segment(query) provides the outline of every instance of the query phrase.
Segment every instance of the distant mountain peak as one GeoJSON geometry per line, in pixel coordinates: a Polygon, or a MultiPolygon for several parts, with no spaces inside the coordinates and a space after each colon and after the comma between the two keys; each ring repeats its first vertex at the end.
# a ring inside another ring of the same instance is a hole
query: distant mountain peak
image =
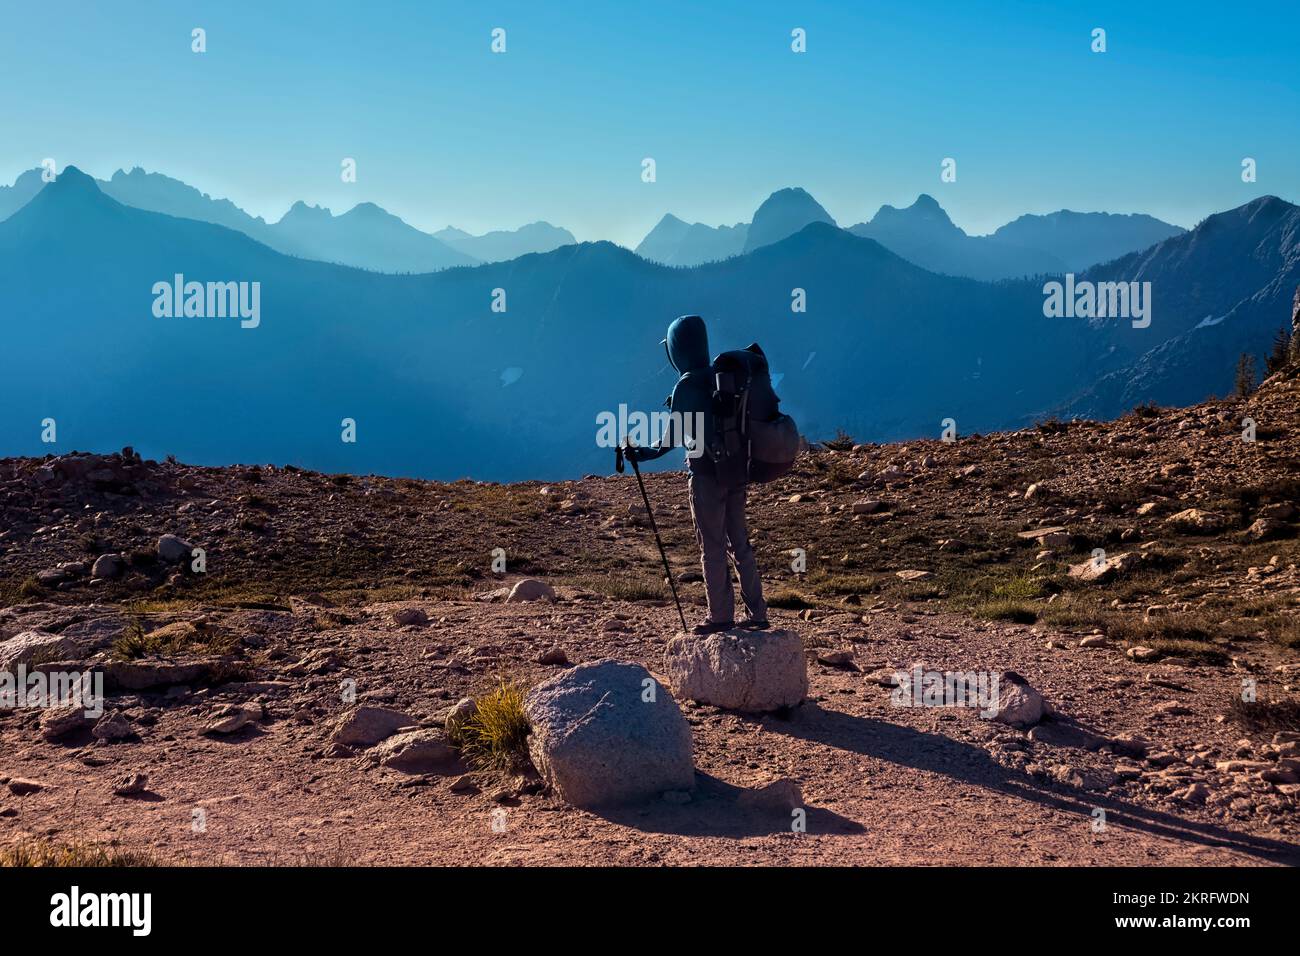
{"type": "Polygon", "coordinates": [[[297,200],[280,220],[281,224],[287,220],[294,221],[321,221],[335,218],[330,209],[319,205],[310,205],[301,200],[297,200]]]}
{"type": "Polygon", "coordinates": [[[900,208],[887,204],[882,205],[871,221],[872,226],[885,226],[904,222],[923,223],[941,226],[946,230],[962,232],[952,221],[947,213],[933,196],[922,192],[909,207],[900,208]]]}
{"type": "Polygon", "coordinates": [[[779,241],[801,230],[812,222],[824,222],[834,226],[836,222],[829,214],[807,191],[800,187],[788,187],[775,191],[759,206],[749,227],[744,247],[745,252],[779,241]]]}

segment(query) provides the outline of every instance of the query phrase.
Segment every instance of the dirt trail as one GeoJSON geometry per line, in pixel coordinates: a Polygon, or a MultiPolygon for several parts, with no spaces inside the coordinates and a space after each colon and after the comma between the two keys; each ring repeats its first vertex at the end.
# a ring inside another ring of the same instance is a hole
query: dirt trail
{"type": "Polygon", "coordinates": [[[1212,761],[1235,755],[1241,732],[1215,720],[1226,691],[1221,669],[1134,664],[1119,650],[1047,646],[1051,636],[1023,626],[975,623],[947,615],[886,611],[857,626],[838,619],[807,622],[777,611],[777,622],[799,629],[815,653],[818,645],[853,647],[852,669],[810,663],[812,699],[787,718],[750,718],[688,704],[700,781],[692,801],[681,806],[661,802],[603,816],[567,808],[544,794],[455,793],[450,776],[410,777],[372,766],[364,757],[323,758],[331,717],[345,710],[335,685],[355,678],[360,699],[433,719],[460,695],[487,689],[497,672],[536,681],[555,671],[532,662],[541,650],[559,643],[575,663],[608,655],[636,660],[655,670],[675,611],[581,595],[556,605],[493,605],[463,602],[409,602],[365,608],[352,625],[306,637],[302,612],[226,612],[225,625],[260,633],[270,648],[330,647],[350,664],[295,685],[287,694],[249,694],[246,685],[219,686],[200,700],[122,700],[140,731],[138,740],[106,745],[86,738],[55,744],[39,740],[30,717],[0,722],[0,777],[34,778],[46,788],[19,798],[0,788],[0,805],[17,813],[0,819],[0,842],[26,835],[114,842],[176,861],[241,863],[341,862],[351,864],[1085,864],[1252,864],[1300,862],[1295,812],[1229,811],[1169,799],[1167,766],[1039,741],[965,711],[893,707],[882,670],[920,663],[937,670],[1013,669],[1025,676],[1073,723],[1111,739],[1134,731],[1151,739],[1150,753],[1207,754],[1212,761]],[[232,738],[199,736],[205,714],[224,700],[264,699],[269,717],[232,738]],[[807,832],[793,833],[788,807],[755,805],[751,793],[781,777],[801,785],[807,832]],[[112,796],[111,783],[133,771],[149,774],[148,790],[138,797],[112,796]],[[422,606],[431,625],[397,627],[393,610],[422,606]],[[1131,776],[1109,779],[1116,768],[1131,765],[1131,776]],[[1161,714],[1174,701],[1188,713],[1161,714]],[[206,828],[195,832],[196,809],[206,828]]]}

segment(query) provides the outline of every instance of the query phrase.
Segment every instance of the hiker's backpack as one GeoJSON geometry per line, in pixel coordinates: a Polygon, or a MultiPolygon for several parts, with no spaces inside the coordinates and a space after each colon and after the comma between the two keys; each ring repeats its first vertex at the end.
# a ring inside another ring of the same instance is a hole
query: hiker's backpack
{"type": "Polygon", "coordinates": [[[721,353],[713,362],[713,427],[707,449],[715,465],[718,481],[725,487],[734,487],[747,482],[769,482],[790,472],[799,449],[800,438],[795,421],[779,410],[780,400],[773,389],[767,359],[758,344],[754,343],[745,349],[721,353]]]}

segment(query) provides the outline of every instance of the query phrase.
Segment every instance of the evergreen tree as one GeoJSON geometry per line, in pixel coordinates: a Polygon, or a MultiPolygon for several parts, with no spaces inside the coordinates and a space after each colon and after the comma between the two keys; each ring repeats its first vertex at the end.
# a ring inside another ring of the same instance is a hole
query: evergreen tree
{"type": "Polygon", "coordinates": [[[1242,353],[1236,366],[1235,389],[1237,396],[1245,398],[1250,395],[1254,390],[1256,382],[1256,361],[1254,356],[1249,353],[1242,353]]]}
{"type": "Polygon", "coordinates": [[[1288,366],[1291,361],[1293,347],[1291,330],[1283,326],[1278,331],[1273,340],[1272,350],[1266,360],[1266,374],[1270,375],[1288,366]]]}

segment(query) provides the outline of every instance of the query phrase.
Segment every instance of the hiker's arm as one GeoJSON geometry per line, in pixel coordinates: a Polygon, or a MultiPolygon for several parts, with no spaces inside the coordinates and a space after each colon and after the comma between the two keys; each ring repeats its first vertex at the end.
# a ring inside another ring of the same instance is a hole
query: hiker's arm
{"type": "MultiPolygon", "coordinates": [[[[670,417],[668,426],[665,431],[655,443],[648,447],[640,447],[634,446],[626,448],[624,452],[626,457],[633,458],[639,463],[656,460],[664,455],[674,447],[680,447],[681,443],[675,439],[674,421],[670,417]]],[[[677,392],[676,386],[671,396],[666,400],[665,405],[671,412],[677,392]]]]}
{"type": "Polygon", "coordinates": [[[666,446],[659,447],[654,446],[647,448],[633,446],[625,449],[624,453],[626,457],[633,458],[639,463],[656,460],[671,450],[671,446],[666,446]]]}

